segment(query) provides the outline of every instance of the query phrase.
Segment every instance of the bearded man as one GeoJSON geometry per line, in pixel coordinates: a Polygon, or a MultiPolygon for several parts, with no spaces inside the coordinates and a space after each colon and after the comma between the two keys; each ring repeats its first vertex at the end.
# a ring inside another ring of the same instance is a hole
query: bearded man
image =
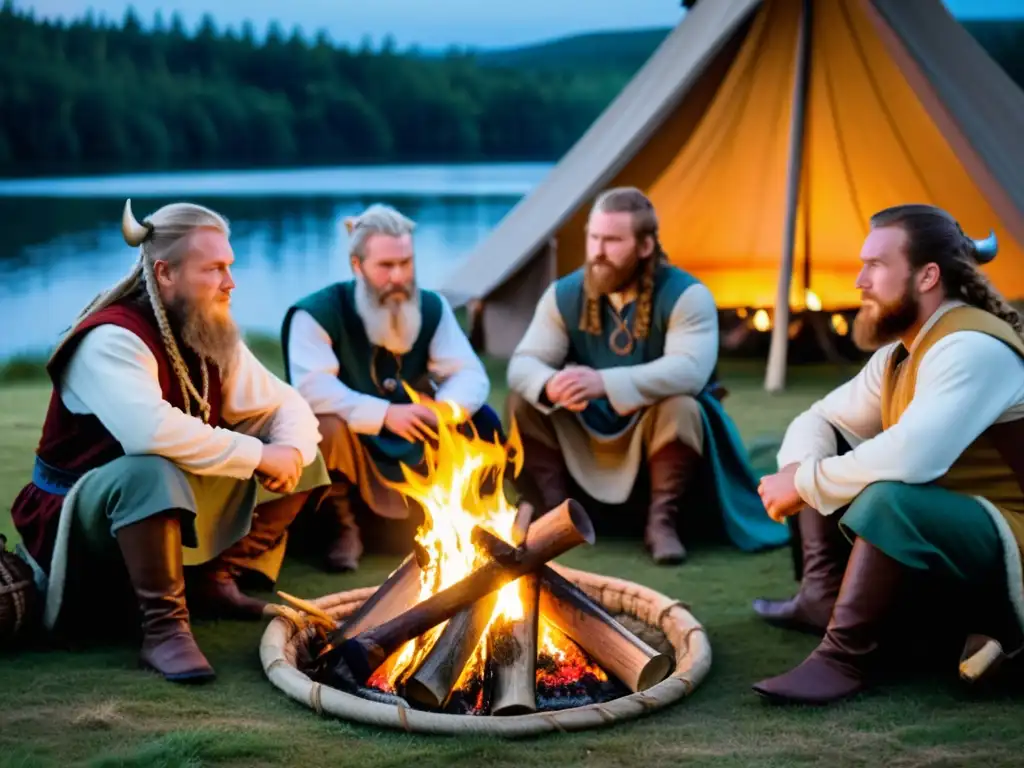
{"type": "Polygon", "coordinates": [[[435,433],[439,412],[467,427],[470,422],[483,440],[503,439],[499,416],[486,404],[491,382],[444,296],[417,287],[414,262],[413,222],[391,207],[375,204],[360,215],[344,221],[350,237],[349,258],[354,277],[348,281],[330,285],[298,301],[287,311],[282,328],[282,345],[288,379],[304,397],[319,420],[323,441],[320,446],[334,482],[325,504],[324,520],[332,525],[327,537],[326,565],[332,571],[356,570],[364,548],[350,493],[354,487],[369,510],[384,520],[408,518],[408,502],[391,485],[402,480],[401,465],[414,470],[422,466],[424,442],[435,433]],[[419,402],[412,401],[406,387],[416,392],[419,402]]]}
{"type": "Polygon", "coordinates": [[[121,227],[128,245],[140,246],[139,262],[128,276],[85,308],[50,358],[47,369],[54,387],[38,447],[32,480],[15,500],[11,515],[46,592],[44,626],[72,636],[90,630],[95,608],[115,601],[125,571],[141,615],[141,661],[173,681],[193,682],[213,678],[214,672],[191,634],[190,614],[260,620],[268,604],[241,592],[237,580],[244,575],[275,582],[283,555],[285,531],[315,488],[327,486],[327,474],[317,451],[319,435],[315,418],[299,395],[268,372],[242,342],[230,313],[232,252],[227,221],[215,212],[189,202],[166,205],[138,223],[127,201],[121,227]]]}
{"type": "Polygon", "coordinates": [[[586,266],[558,280],[543,294],[531,323],[508,364],[509,410],[520,430],[524,451],[524,493],[536,508],[551,509],[571,495],[570,478],[590,497],[614,506],[626,501],[636,481],[642,460],[646,460],[651,497],[643,539],[657,564],[682,563],[687,553],[678,533],[680,504],[692,481],[700,475],[711,478],[724,528],[739,547],[748,551],[785,543],[787,529],[765,518],[756,490],[757,484],[733,425],[714,395],[718,342],[717,308],[709,290],[688,273],[668,263],[659,243],[657,218],[652,203],[635,187],[606,190],[596,201],[588,218],[586,266]]]}
{"type": "Polygon", "coordinates": [[[903,205],[876,213],[861,252],[863,267],[856,281],[863,300],[854,325],[855,340],[863,350],[876,350],[860,373],[793,421],[778,454],[779,473],[763,478],[760,492],[769,515],[778,521],[797,514],[803,537],[804,573],[799,594],[789,601],[757,601],[756,610],[774,624],[812,631],[824,637],[807,659],[790,672],[754,685],[754,690],[771,701],[824,704],[851,696],[882,676],[891,662],[904,665],[928,649],[919,644],[906,657],[896,643],[909,637],[930,637],[929,647],[948,630],[961,653],[965,679],[976,679],[991,659],[1001,660],[1023,647],[1024,593],[1019,547],[1024,541],[1024,323],[977,269],[996,255],[994,237],[981,244],[969,239],[951,214],[928,205],[903,205]],[[899,630],[902,617],[933,595],[941,595],[943,612],[914,618],[933,626],[899,630]]]}

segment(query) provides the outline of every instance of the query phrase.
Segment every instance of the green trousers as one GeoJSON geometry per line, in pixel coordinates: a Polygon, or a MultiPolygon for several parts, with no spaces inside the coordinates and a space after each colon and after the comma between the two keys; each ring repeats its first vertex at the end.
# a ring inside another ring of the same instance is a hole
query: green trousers
{"type": "Polygon", "coordinates": [[[839,523],[850,537],[859,536],[907,567],[950,576],[977,585],[1005,581],[1004,547],[995,523],[989,513],[976,499],[932,484],[914,485],[897,482],[878,482],[866,487],[849,507],[839,523]]]}
{"type": "MultiPolygon", "coordinates": [[[[47,618],[54,623],[66,600],[105,600],[105,589],[124,568],[115,534],[121,528],[172,509],[180,513],[184,566],[194,566],[208,562],[248,534],[256,506],[283,496],[267,490],[254,479],[243,480],[218,476],[201,476],[186,472],[169,460],[155,455],[134,455],[117,458],[83,477],[65,502],[47,585],[47,618]]],[[[285,541],[254,559],[251,568],[272,583],[277,579],[284,556],[285,541]]],[[[331,484],[323,457],[318,453],[316,460],[305,468],[294,493],[300,493],[331,484]]]]}

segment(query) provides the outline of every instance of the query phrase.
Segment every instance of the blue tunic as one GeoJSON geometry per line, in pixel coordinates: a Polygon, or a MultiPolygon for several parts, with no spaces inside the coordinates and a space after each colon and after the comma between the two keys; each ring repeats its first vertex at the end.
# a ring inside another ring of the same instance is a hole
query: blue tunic
{"type": "MultiPolygon", "coordinates": [[[[600,301],[602,335],[588,333],[578,327],[584,303],[584,268],[559,279],[555,289],[556,305],[569,335],[569,349],[566,362],[601,370],[607,368],[645,364],[663,356],[672,311],[681,295],[699,280],[683,270],[665,263],[656,271],[649,332],[645,339],[635,339],[631,350],[624,349],[635,324],[636,302],[631,302],[619,313],[603,296],[600,301]],[[628,336],[619,329],[628,329],[628,336]]],[[[737,547],[746,552],[784,545],[789,539],[789,528],[768,518],[757,491],[759,479],[752,467],[735,425],[712,393],[716,383],[713,374],[711,380],[695,398],[702,414],[704,442],[704,467],[710,474],[726,532],[737,547]]],[[[643,415],[643,409],[625,417],[615,411],[607,397],[591,401],[579,416],[582,424],[594,438],[600,440],[619,435],[633,427],[643,415]]]]}

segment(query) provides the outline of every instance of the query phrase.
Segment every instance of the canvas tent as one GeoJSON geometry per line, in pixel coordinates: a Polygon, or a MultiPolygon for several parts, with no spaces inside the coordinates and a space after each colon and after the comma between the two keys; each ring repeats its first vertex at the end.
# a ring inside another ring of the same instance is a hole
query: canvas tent
{"type": "Polygon", "coordinates": [[[985,271],[1009,298],[1024,297],[1024,94],[937,0],[701,0],[689,11],[632,80],[542,182],[513,208],[443,288],[454,300],[482,299],[482,335],[488,353],[509,356],[525,329],[540,294],[552,280],[582,264],[584,224],[592,199],[603,188],[630,183],[646,190],[659,210],[663,244],[671,259],[705,281],[721,308],[768,308],[775,316],[767,385],[770,390],[784,386],[787,312],[801,310],[810,290],[826,311],[857,306],[858,254],[871,212],[897,203],[928,202],[950,209],[973,238],[996,232],[1001,253],[985,271]]]}

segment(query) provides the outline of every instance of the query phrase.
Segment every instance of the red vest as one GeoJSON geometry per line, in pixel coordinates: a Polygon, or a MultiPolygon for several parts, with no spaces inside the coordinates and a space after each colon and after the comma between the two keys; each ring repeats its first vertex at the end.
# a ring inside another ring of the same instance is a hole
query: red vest
{"type": "MultiPolygon", "coordinates": [[[[81,341],[90,330],[101,325],[114,325],[127,329],[143,341],[157,360],[158,377],[163,399],[184,412],[184,399],[180,384],[165,350],[155,316],[148,304],[132,300],[122,300],[88,317],[78,325],[47,368],[53,388],[36,454],[48,467],[77,477],[125,454],[122,446],[96,416],[73,414],[61,401],[60,389],[63,372],[81,341]]],[[[27,550],[44,570],[49,571],[63,496],[45,491],[30,482],[17,497],[12,508],[12,518],[27,550]]],[[[209,365],[210,426],[220,426],[222,397],[219,373],[215,366],[209,365]]],[[[193,383],[200,390],[201,375],[198,355],[178,340],[178,344],[193,383]]],[[[192,397],[192,408],[198,410],[192,397]]]]}

